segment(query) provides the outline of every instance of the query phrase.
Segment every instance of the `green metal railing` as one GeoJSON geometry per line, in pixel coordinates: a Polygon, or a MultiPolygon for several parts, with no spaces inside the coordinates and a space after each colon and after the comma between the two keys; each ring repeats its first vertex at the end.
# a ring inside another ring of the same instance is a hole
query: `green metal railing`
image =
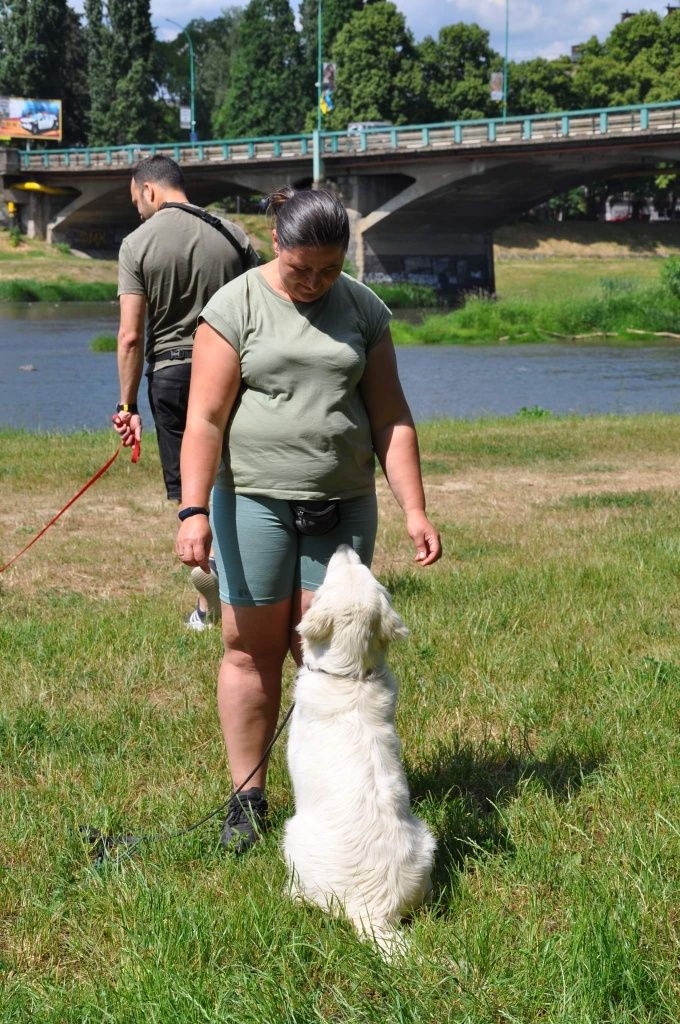
{"type": "MultiPolygon", "coordinates": [[[[321,132],[319,138],[320,154],[324,159],[351,154],[375,154],[394,151],[414,153],[438,149],[451,149],[534,143],[553,143],[576,138],[596,138],[606,135],[630,135],[680,130],[680,100],[670,102],[482,119],[415,125],[374,127],[358,131],[321,132]]],[[[310,159],[313,151],[313,135],[309,133],[209,141],[148,144],[144,143],[110,147],[28,150],[20,152],[20,170],[103,170],[132,166],[142,158],[155,154],[169,155],[180,164],[225,163],[310,159]]]]}

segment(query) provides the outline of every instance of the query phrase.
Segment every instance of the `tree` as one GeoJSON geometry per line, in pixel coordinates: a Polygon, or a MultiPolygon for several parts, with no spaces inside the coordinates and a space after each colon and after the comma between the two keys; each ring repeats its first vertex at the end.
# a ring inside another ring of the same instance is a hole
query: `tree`
{"type": "Polygon", "coordinates": [[[680,80],[680,19],[676,12],[662,19],[655,12],[643,11],[615,26],[605,41],[597,46],[592,40],[583,50],[581,59],[576,66],[574,77],[575,98],[579,106],[590,107],[624,105],[673,99],[677,97],[680,80]]]}
{"type": "MultiPolygon", "coordinates": [[[[241,7],[232,7],[224,10],[219,17],[211,20],[193,18],[185,27],[191,38],[194,54],[195,80],[195,106],[198,137],[203,139],[210,138],[212,131],[212,116],[224,100],[228,85],[231,65],[234,59],[236,34],[243,11],[241,7]]],[[[155,42],[154,57],[157,94],[166,100],[161,133],[165,139],[176,139],[179,135],[177,108],[178,103],[188,104],[190,100],[189,79],[189,45],[185,32],[181,32],[170,42],[155,42]]]]}
{"type": "Polygon", "coordinates": [[[541,58],[510,64],[508,71],[508,111],[512,114],[527,114],[572,109],[576,103],[573,76],[573,65],[569,58],[563,57],[551,61],[541,58]]]}
{"type": "Polygon", "coordinates": [[[292,133],[301,129],[305,102],[300,75],[301,61],[300,45],[289,0],[250,0],[242,15],[236,35],[233,61],[224,100],[213,116],[213,131],[216,136],[229,137],[292,133]]]}
{"type": "Polygon", "coordinates": [[[154,98],[154,81],[152,60],[153,32],[150,19],[149,0],[108,0],[105,10],[103,0],[84,0],[87,20],[88,75],[91,102],[88,137],[89,145],[112,145],[155,140],[160,114],[154,98]]]}
{"type": "Polygon", "coordinates": [[[442,121],[492,116],[496,111],[490,96],[490,76],[492,68],[500,62],[500,56],[489,46],[489,33],[475,24],[458,23],[441,28],[436,42],[432,37],[426,37],[416,50],[422,78],[422,95],[425,102],[420,120],[442,121]]]}
{"type": "Polygon", "coordinates": [[[351,120],[390,120],[396,123],[406,123],[414,118],[420,108],[418,93],[420,87],[413,36],[406,26],[404,17],[389,0],[380,0],[355,13],[336,38],[331,56],[336,65],[335,109],[324,124],[331,129],[343,129],[351,120]]]}
{"type": "MultiPolygon", "coordinates": [[[[302,0],[299,9],[301,53],[305,92],[311,100],[316,112],[316,85],[318,65],[318,18],[319,0],[302,0]]],[[[329,60],[336,37],[355,12],[361,10],[365,5],[364,0],[323,0],[322,17],[322,60],[329,60]]]]}

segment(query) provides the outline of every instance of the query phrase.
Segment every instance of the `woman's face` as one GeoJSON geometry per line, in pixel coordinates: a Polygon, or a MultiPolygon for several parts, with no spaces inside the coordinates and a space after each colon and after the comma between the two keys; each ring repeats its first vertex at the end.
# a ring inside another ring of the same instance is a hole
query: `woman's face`
{"type": "MultiPolygon", "coordinates": [[[[318,247],[300,247],[278,250],[278,271],[282,288],[291,300],[301,302],[312,302],[323,296],[330,288],[341,273],[345,257],[345,250],[338,244],[318,247]]],[[[274,237],[275,247],[277,241],[274,237]]]]}

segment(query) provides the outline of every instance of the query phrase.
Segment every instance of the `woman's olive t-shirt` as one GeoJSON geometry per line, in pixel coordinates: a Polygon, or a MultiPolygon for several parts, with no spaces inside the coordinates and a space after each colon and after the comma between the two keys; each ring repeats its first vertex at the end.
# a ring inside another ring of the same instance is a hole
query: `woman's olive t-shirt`
{"type": "Polygon", "coordinates": [[[223,456],[215,486],[235,492],[292,500],[312,500],[346,498],[369,494],[374,490],[374,455],[367,412],[359,391],[368,353],[385,332],[391,315],[386,305],[367,287],[343,273],[324,296],[310,304],[287,301],[268,285],[259,268],[254,268],[219,289],[202,311],[201,318],[223,336],[239,354],[242,385],[225,433],[223,456]]]}

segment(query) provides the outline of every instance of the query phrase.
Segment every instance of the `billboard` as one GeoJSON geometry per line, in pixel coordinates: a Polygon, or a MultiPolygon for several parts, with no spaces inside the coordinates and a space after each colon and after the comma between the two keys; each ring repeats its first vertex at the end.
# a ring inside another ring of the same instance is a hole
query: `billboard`
{"type": "Polygon", "coordinates": [[[9,138],[32,138],[62,140],[62,100],[51,100],[0,96],[0,137],[9,138]]]}

